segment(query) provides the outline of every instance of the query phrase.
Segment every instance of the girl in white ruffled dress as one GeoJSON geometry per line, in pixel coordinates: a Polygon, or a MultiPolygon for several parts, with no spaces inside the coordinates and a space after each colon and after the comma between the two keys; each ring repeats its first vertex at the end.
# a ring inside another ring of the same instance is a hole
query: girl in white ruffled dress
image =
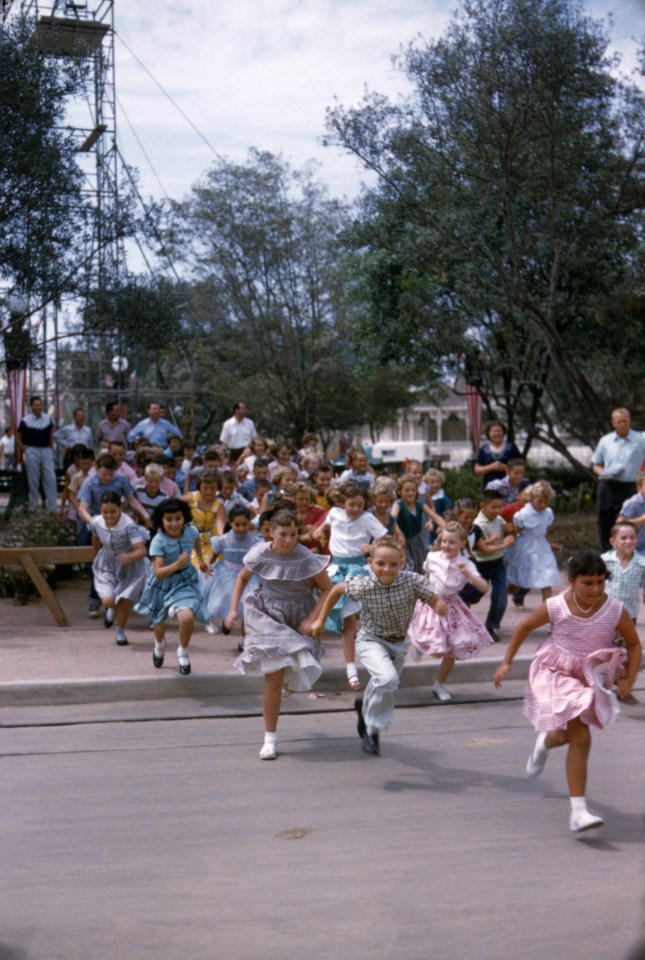
{"type": "Polygon", "coordinates": [[[417,602],[408,632],[412,648],[412,659],[419,659],[422,655],[442,659],[437,678],[432,688],[434,695],[443,702],[451,701],[452,697],[444,684],[453,667],[456,660],[464,660],[476,657],[494,641],[489,632],[459,596],[459,592],[467,582],[482,594],[488,590],[488,583],[478,572],[474,562],[465,555],[467,548],[467,533],[457,521],[449,521],[440,533],[440,548],[431,550],[428,554],[423,567],[424,574],[431,580],[435,594],[446,602],[448,610],[447,615],[439,616],[427,603],[417,602]]]}

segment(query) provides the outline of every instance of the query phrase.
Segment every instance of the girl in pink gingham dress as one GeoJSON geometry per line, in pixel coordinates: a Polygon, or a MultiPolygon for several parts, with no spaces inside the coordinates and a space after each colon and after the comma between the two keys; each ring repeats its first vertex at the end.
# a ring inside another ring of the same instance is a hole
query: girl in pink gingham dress
{"type": "Polygon", "coordinates": [[[548,599],[519,625],[511,639],[506,657],[494,675],[497,688],[508,674],[514,657],[529,633],[541,626],[551,624],[551,633],[538,649],[531,665],[525,697],[524,712],[539,733],[526,767],[528,777],[536,777],[542,772],[550,749],[568,744],[566,770],[571,802],[570,830],[579,832],[603,826],[603,820],[587,811],[585,795],[588,759],[591,746],[590,726],[602,728],[614,720],[619,712],[618,700],[611,688],[615,685],[620,699],[628,699],[641,662],[642,649],[633,622],[619,601],[606,595],[604,586],[609,573],[600,555],[592,550],[580,550],[568,560],[569,587],[564,593],[548,599]],[[616,634],[622,636],[626,649],[613,645],[616,634]]]}

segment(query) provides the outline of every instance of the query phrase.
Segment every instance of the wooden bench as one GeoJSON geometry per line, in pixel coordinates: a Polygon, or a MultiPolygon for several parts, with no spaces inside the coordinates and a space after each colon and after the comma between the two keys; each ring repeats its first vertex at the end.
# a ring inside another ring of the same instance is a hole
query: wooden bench
{"type": "Polygon", "coordinates": [[[0,566],[22,566],[28,575],[59,626],[70,626],[69,622],[50,586],[39,567],[50,564],[72,564],[91,563],[94,553],[92,546],[87,547],[40,547],[0,548],[0,566]]]}

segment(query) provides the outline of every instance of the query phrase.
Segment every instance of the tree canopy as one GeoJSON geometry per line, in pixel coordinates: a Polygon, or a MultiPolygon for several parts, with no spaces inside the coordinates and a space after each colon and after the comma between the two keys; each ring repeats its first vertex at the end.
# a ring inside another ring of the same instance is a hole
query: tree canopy
{"type": "Polygon", "coordinates": [[[370,305],[362,333],[388,357],[426,371],[462,370],[465,358],[478,369],[487,408],[506,417],[511,431],[520,426],[566,453],[556,423],[589,443],[606,429],[608,407],[641,382],[642,341],[642,213],[645,206],[645,104],[639,91],[614,75],[604,29],[568,0],[464,0],[440,40],[412,43],[397,60],[410,81],[412,93],[397,104],[370,92],[358,107],[329,110],[327,142],[351,151],[378,175],[377,185],[365,191],[353,239],[370,305]]]}
{"type": "Polygon", "coordinates": [[[75,59],[64,60],[46,56],[32,44],[33,22],[16,16],[0,27],[0,282],[44,303],[74,287],[78,265],[82,260],[87,208],[83,196],[82,174],[75,161],[76,148],[71,133],[63,126],[67,99],[79,94],[83,87],[83,64],[75,59]]]}
{"type": "MultiPolygon", "coordinates": [[[[367,364],[367,354],[358,355],[347,334],[352,322],[341,259],[341,236],[349,214],[343,204],[329,198],[324,187],[315,180],[312,169],[294,170],[281,158],[266,152],[251,151],[247,162],[239,165],[222,160],[214,165],[182,204],[176,205],[175,250],[191,272],[193,287],[186,337],[190,343],[199,405],[217,420],[228,414],[231,397],[245,397],[264,431],[298,440],[306,430],[345,429],[367,420],[365,383],[362,371],[367,364]]],[[[379,361],[382,377],[381,410],[386,396],[390,414],[404,394],[397,375],[379,361]]],[[[207,430],[207,421],[197,425],[207,430]]]]}

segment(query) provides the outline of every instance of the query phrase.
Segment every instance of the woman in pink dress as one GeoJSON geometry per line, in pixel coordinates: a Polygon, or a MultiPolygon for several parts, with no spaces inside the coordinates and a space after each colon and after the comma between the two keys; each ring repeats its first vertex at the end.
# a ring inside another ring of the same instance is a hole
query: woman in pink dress
{"type": "Polygon", "coordinates": [[[483,594],[488,590],[488,582],[479,575],[475,563],[464,555],[467,545],[467,532],[457,521],[449,521],[440,533],[440,548],[429,551],[423,566],[424,573],[432,582],[435,594],[447,602],[448,611],[447,616],[438,616],[432,608],[421,602],[417,602],[408,633],[412,647],[412,659],[419,659],[422,655],[441,658],[441,664],[432,691],[437,698],[445,703],[453,698],[444,684],[456,660],[466,660],[477,656],[494,641],[489,632],[458,595],[467,582],[483,594]]]}
{"type": "Polygon", "coordinates": [[[579,832],[601,827],[604,820],[588,811],[585,796],[588,760],[591,746],[590,726],[602,728],[614,720],[620,709],[612,688],[615,684],[619,698],[625,700],[629,697],[641,662],[642,648],[633,622],[621,603],[604,592],[608,571],[600,555],[594,550],[580,550],[569,559],[567,566],[569,586],[565,592],[549,599],[519,625],[512,636],[506,657],[494,675],[495,686],[499,687],[510,671],[513,658],[530,632],[542,626],[551,624],[551,633],[538,649],[531,665],[523,711],[539,733],[526,767],[528,777],[536,777],[542,772],[550,750],[568,744],[566,771],[571,803],[570,831],[579,832]],[[625,648],[613,645],[617,633],[624,639],[625,648]]]}

